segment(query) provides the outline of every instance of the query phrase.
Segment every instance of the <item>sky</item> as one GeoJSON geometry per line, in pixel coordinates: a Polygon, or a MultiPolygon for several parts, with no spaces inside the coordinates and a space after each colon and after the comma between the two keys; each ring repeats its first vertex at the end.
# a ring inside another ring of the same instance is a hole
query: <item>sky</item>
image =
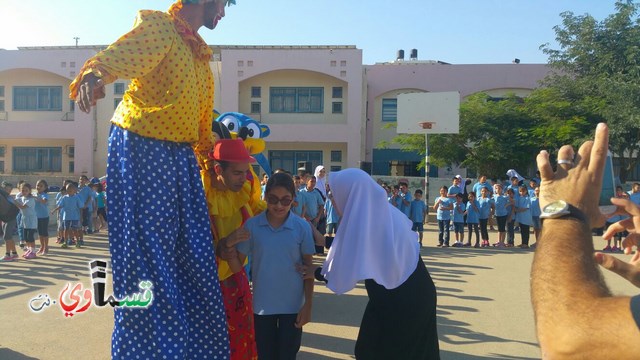
{"type": "MultiPolygon", "coordinates": [[[[589,14],[601,21],[615,11],[614,0],[406,0],[402,1],[378,0],[237,0],[237,4],[226,8],[226,16],[213,31],[202,27],[199,32],[210,45],[354,45],[363,51],[363,64],[371,64],[395,60],[397,50],[403,49],[407,60],[411,49],[418,49],[418,60],[438,60],[454,64],[511,63],[516,57],[523,63],[547,63],[547,57],[540,49],[541,45],[549,43],[552,48],[558,48],[553,27],[561,23],[560,13],[570,11],[577,15],[589,14]]],[[[139,9],[166,10],[173,0],[0,0],[0,49],[13,49],[24,46],[67,46],[75,44],[74,37],[79,37],[78,45],[107,45],[129,30],[139,9]]]]}

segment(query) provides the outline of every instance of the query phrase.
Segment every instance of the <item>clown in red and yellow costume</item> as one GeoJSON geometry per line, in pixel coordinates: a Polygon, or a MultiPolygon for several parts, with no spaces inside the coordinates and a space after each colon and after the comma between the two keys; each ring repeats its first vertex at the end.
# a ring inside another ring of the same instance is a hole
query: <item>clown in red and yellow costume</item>
{"type": "Polygon", "coordinates": [[[260,188],[254,186],[247,176],[251,167],[250,163],[256,161],[249,154],[242,140],[223,139],[217,141],[214,150],[209,155],[209,159],[204,161],[206,167],[201,171],[216,249],[223,252],[217,254],[217,263],[219,277],[227,319],[230,339],[231,359],[257,359],[257,354],[253,324],[252,296],[247,275],[233,248],[227,248],[224,244],[228,240],[233,243],[238,239],[248,238],[248,232],[241,227],[247,219],[265,210],[266,205],[260,198],[260,188]],[[257,197],[255,191],[259,192],[257,197]]]}

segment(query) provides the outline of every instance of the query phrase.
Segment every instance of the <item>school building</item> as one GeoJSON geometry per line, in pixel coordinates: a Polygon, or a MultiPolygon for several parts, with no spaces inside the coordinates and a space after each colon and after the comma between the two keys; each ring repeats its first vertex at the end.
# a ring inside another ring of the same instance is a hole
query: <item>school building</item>
{"type": "MultiPolygon", "coordinates": [[[[270,127],[265,153],[273,169],[282,168],[294,172],[303,165],[312,170],[320,164],[333,171],[348,167],[360,167],[376,175],[425,176],[414,169],[421,156],[403,151],[396,146],[381,148],[381,142],[391,140],[397,133],[384,125],[395,123],[397,115],[397,96],[401,93],[459,91],[462,102],[467,96],[483,91],[497,98],[511,92],[524,97],[533,90],[549,71],[545,64],[478,64],[456,65],[438,61],[419,60],[414,50],[409,59],[391,56],[392,61],[370,65],[362,65],[362,50],[350,45],[333,46],[210,46],[215,52],[211,64],[215,79],[215,109],[221,113],[235,111],[243,113],[270,127]]],[[[119,80],[106,86],[106,95],[89,115],[81,112],[68,97],[68,87],[85,61],[105,46],[42,46],[0,51],[0,174],[18,176],[48,176],[75,177],[79,175],[100,176],[106,174],[106,146],[111,116],[128,85],[128,80],[119,80]]],[[[430,176],[451,177],[457,169],[430,169],[430,176]]]]}

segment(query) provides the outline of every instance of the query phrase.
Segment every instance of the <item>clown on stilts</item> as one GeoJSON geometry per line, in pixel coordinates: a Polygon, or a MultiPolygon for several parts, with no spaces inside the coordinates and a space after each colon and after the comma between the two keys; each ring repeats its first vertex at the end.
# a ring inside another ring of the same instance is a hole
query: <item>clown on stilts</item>
{"type": "Polygon", "coordinates": [[[132,30],[87,61],[70,87],[70,97],[76,101],[79,110],[89,113],[98,99],[104,97],[104,86],[118,79],[131,79],[131,83],[114,113],[108,143],[107,171],[110,214],[108,221],[114,297],[121,299],[137,291],[140,281],[150,281],[153,286],[153,301],[147,309],[115,308],[111,356],[115,359],[142,358],[151,359],[228,359],[230,352],[226,318],[220,288],[208,212],[197,160],[213,149],[214,137],[210,130],[213,113],[214,80],[210,65],[212,51],[196,31],[202,26],[213,29],[224,15],[224,7],[234,0],[177,0],[167,12],[144,10],[139,12],[132,30]]]}

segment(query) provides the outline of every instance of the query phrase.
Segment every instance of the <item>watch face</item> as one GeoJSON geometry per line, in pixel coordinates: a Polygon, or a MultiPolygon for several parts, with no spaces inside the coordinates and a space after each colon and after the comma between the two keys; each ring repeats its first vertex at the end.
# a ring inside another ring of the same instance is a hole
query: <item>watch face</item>
{"type": "Polygon", "coordinates": [[[567,208],[567,204],[566,202],[561,200],[557,200],[546,205],[543,210],[544,213],[548,213],[553,214],[558,213],[563,211],[567,208]]]}

